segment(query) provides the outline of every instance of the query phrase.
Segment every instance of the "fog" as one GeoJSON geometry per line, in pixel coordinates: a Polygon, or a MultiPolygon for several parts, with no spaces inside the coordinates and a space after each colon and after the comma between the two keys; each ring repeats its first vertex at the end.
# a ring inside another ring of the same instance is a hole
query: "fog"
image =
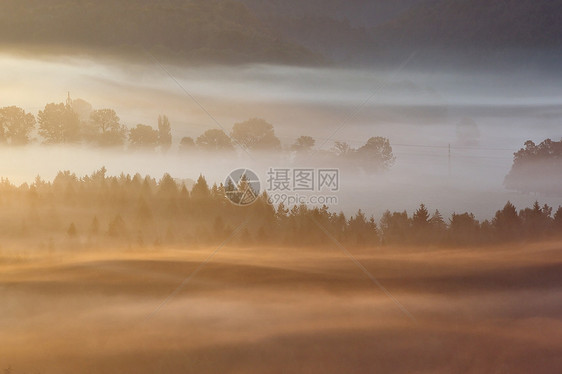
{"type": "Polygon", "coordinates": [[[561,366],[559,345],[562,328],[559,318],[560,302],[560,243],[542,243],[538,245],[511,244],[504,247],[471,248],[465,251],[427,248],[417,252],[402,248],[382,248],[355,255],[392,293],[416,320],[411,320],[334,245],[317,248],[241,248],[227,246],[188,283],[184,280],[210,252],[209,248],[195,249],[124,252],[112,248],[94,253],[72,251],[52,256],[0,257],[0,290],[4,306],[0,310],[0,361],[16,373],[77,373],[100,372],[108,373],[293,372],[328,373],[381,371],[399,373],[423,372],[442,373],[470,372],[551,373],[561,366]],[[180,284],[182,289],[155,313],[155,309],[180,284]]]}
{"type": "Polygon", "coordinates": [[[16,183],[31,182],[36,175],[52,180],[58,170],[71,170],[81,176],[105,166],[112,175],[137,172],[158,177],[167,172],[178,178],[196,178],[201,172],[212,182],[222,182],[231,170],[245,166],[256,171],[264,184],[268,167],[304,167],[316,164],[314,160],[296,161],[274,155],[253,154],[238,150],[238,158],[195,154],[189,155],[177,153],[179,139],[184,136],[197,137],[206,130],[220,126],[229,131],[234,123],[254,117],[261,117],[272,123],[284,146],[289,146],[301,134],[316,138],[316,147],[327,150],[338,140],[359,148],[371,136],[389,137],[396,159],[395,165],[386,173],[371,176],[342,167],[338,205],[331,209],[351,212],[359,208],[378,217],[385,209],[413,211],[422,201],[431,209],[439,208],[444,214],[471,210],[479,218],[488,218],[509,199],[521,208],[536,200],[556,206],[562,203],[561,199],[523,195],[504,190],[502,183],[511,166],[513,153],[528,140],[562,139],[562,83],[559,76],[532,70],[466,72],[436,67],[432,70],[415,68],[415,58],[389,69],[376,70],[249,65],[233,67],[195,67],[161,66],[149,56],[143,61],[128,65],[108,60],[93,61],[80,58],[36,59],[6,54],[0,56],[0,106],[18,105],[35,114],[50,102],[64,102],[68,91],[73,99],[82,98],[97,108],[114,108],[126,126],[131,127],[139,123],[155,126],[159,114],[167,114],[172,124],[174,145],[168,154],[119,152],[81,147],[50,147],[37,145],[21,148],[0,148],[0,174],[16,183]],[[448,153],[449,143],[451,147],[450,163],[448,153]]]}

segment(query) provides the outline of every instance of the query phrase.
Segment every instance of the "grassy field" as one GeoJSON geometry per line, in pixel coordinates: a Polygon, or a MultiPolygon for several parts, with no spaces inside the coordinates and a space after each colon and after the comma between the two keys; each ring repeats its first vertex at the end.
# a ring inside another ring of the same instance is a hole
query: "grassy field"
{"type": "Polygon", "coordinates": [[[223,247],[205,266],[197,268],[215,248],[193,250],[172,248],[156,251],[109,250],[102,253],[53,253],[48,256],[6,254],[0,257],[0,371],[11,366],[13,373],[226,373],[553,373],[562,369],[562,242],[460,250],[387,248],[351,252],[412,316],[413,320],[337,247],[309,249],[223,247]]]}

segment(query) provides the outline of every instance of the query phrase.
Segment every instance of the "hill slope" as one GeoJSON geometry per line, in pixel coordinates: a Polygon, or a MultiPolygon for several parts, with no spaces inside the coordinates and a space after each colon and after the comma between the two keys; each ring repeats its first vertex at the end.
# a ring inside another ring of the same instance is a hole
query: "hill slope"
{"type": "Polygon", "coordinates": [[[252,62],[268,62],[305,64],[319,62],[321,58],[302,47],[282,40],[241,3],[233,1],[201,0],[136,1],[128,0],[111,1],[27,0],[5,0],[0,3],[0,44],[7,46],[31,47],[40,46],[104,50],[125,54],[141,50],[143,46],[167,57],[189,62],[209,61],[227,63],[252,62]]]}
{"type": "Polygon", "coordinates": [[[94,2],[89,0],[5,0],[0,3],[0,47],[31,48],[35,46],[46,47],[50,50],[57,46],[69,51],[73,48],[88,52],[102,50],[131,55],[148,48],[162,57],[186,63],[201,62],[230,63],[263,62],[286,64],[315,64],[331,60],[341,63],[377,64],[402,58],[417,49],[431,59],[445,60],[450,56],[469,65],[475,61],[492,58],[505,63],[519,63],[528,59],[548,61],[556,66],[562,50],[562,0],[397,0],[393,2],[378,0],[166,0],[157,2],[149,0],[102,0],[94,2]]]}
{"type": "Polygon", "coordinates": [[[558,57],[558,53],[548,54],[562,48],[562,0],[404,0],[392,2],[355,0],[350,1],[336,0],[303,0],[297,4],[296,0],[241,0],[285,38],[339,61],[366,63],[378,63],[395,60],[397,56],[409,55],[413,50],[421,51],[428,58],[454,57],[454,61],[474,62],[480,60],[508,63],[539,59],[552,60],[558,57]]]}
{"type": "Polygon", "coordinates": [[[501,48],[558,47],[562,45],[562,0],[460,0],[456,1],[436,0],[411,9],[395,19],[372,29],[374,35],[384,43],[399,43],[403,45],[418,45],[460,48],[474,47],[487,48],[501,48]]]}

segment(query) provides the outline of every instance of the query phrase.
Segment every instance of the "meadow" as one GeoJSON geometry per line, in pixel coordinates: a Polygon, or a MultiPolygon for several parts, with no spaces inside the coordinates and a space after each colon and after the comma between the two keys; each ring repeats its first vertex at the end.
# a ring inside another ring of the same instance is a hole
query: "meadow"
{"type": "Polygon", "coordinates": [[[399,373],[552,373],[562,367],[562,242],[552,241],[532,244],[520,243],[473,248],[382,247],[349,249],[351,254],[374,278],[370,279],[339,246],[329,244],[315,247],[235,246],[136,248],[119,248],[41,251],[29,252],[3,251],[0,260],[0,368],[11,374],[28,373],[295,373],[389,372],[399,373]]]}

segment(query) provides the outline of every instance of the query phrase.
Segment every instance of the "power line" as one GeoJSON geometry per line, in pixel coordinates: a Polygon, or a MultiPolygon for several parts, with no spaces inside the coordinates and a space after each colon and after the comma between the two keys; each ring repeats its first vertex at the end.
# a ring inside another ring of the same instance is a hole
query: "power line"
{"type": "MultiPolygon", "coordinates": [[[[458,146],[447,144],[448,145],[425,144],[403,143],[391,143],[389,144],[393,147],[413,147],[417,148],[440,149],[463,150],[501,151],[510,152],[515,152],[517,149],[509,148],[490,147],[476,146],[458,146]]],[[[352,139],[345,139],[339,138],[337,139],[332,139],[332,140],[341,142],[362,144],[365,143],[365,140],[352,139]]],[[[298,139],[298,137],[282,136],[278,136],[279,138],[294,141],[298,139]]],[[[329,138],[313,137],[316,140],[325,140],[329,138]]]]}

